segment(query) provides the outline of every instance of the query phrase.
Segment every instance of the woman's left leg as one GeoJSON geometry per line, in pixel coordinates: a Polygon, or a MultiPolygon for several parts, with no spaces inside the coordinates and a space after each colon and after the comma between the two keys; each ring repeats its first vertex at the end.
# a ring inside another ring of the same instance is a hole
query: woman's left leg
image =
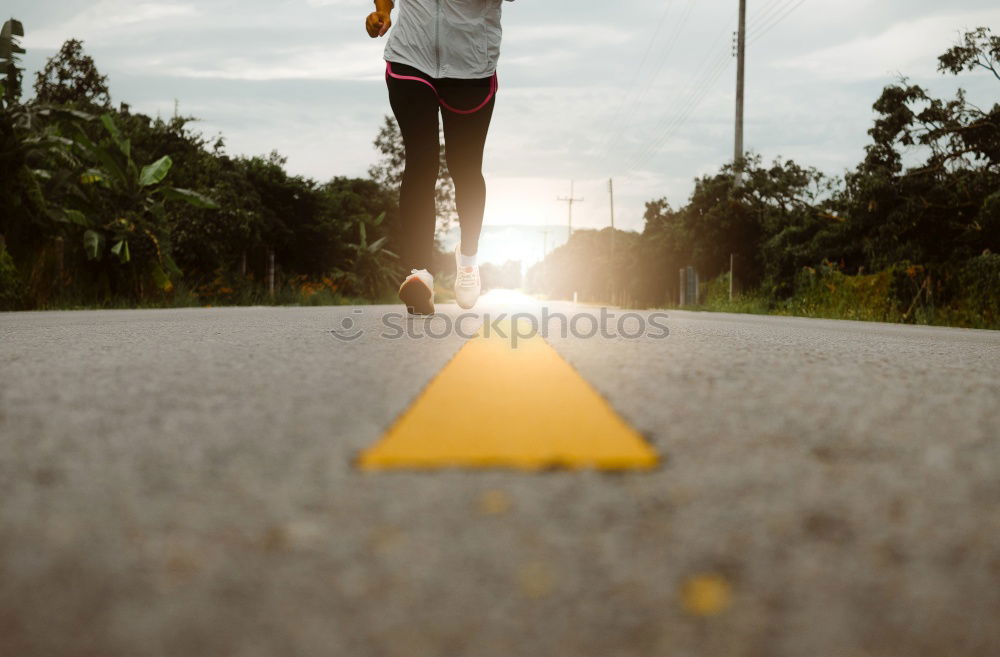
{"type": "MultiPolygon", "coordinates": [[[[436,220],[435,189],[439,166],[439,103],[433,90],[422,82],[390,77],[387,72],[386,78],[390,103],[403,141],[405,152],[405,164],[399,191],[399,207],[401,226],[401,243],[395,245],[405,272],[414,269],[432,269],[432,258],[436,220]]],[[[405,75],[423,75],[415,69],[396,63],[393,68],[405,75]]]]}
{"type": "Polygon", "coordinates": [[[460,224],[461,240],[461,253],[470,257],[477,253],[485,206],[486,186],[482,172],[483,156],[486,138],[495,102],[494,96],[479,110],[470,114],[458,114],[442,107],[443,128],[447,165],[455,187],[455,202],[460,224]]]}

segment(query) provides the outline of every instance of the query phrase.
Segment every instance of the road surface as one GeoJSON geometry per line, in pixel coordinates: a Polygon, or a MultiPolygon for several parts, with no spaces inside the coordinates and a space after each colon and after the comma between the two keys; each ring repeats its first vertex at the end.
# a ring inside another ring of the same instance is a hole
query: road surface
{"type": "MultiPolygon", "coordinates": [[[[659,457],[657,467],[624,471],[472,468],[364,470],[358,464],[468,341],[458,334],[430,338],[419,332],[458,316],[456,306],[441,306],[439,319],[404,324],[422,337],[387,337],[386,306],[298,308],[276,307],[16,313],[0,314],[0,656],[37,656],[518,656],[996,656],[1000,647],[1000,332],[804,319],[669,311],[667,337],[548,336],[547,342],[659,457]]],[[[497,293],[476,309],[481,312],[541,311],[528,301],[497,293]]],[[[598,308],[554,303],[553,312],[597,316],[598,308]]]]}

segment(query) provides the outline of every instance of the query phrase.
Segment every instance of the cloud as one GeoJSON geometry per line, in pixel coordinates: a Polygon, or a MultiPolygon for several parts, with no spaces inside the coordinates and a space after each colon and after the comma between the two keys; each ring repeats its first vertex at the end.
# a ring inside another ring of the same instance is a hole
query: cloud
{"type": "MultiPolygon", "coordinates": [[[[520,1],[504,5],[504,44],[500,64],[500,92],[487,145],[489,222],[559,223],[565,220],[566,206],[554,199],[567,194],[570,177],[587,201],[574,207],[574,225],[599,227],[608,220],[606,177],[615,175],[616,224],[641,229],[643,202],[666,194],[676,206],[688,196],[694,176],[714,171],[732,157],[733,62],[710,87],[699,73],[720,54],[728,57],[736,2],[694,2],[687,22],[678,21],[689,0],[675,0],[657,39],[652,39],[665,0],[577,0],[568,14],[563,3],[520,1]],[[636,158],[644,160],[626,178],[615,171],[636,158]],[[685,102],[692,89],[706,93],[694,109],[685,102]],[[693,110],[671,131],[666,131],[684,109],[693,110]]],[[[383,114],[390,112],[381,73],[384,39],[370,40],[363,31],[363,18],[374,7],[369,0],[92,0],[7,0],[4,10],[23,20],[28,31],[26,64],[36,69],[66,38],[80,38],[111,83],[113,96],[144,112],[170,114],[177,98],[183,111],[203,118],[197,126],[210,135],[222,132],[231,153],[266,153],[274,147],[287,156],[290,171],[323,180],[339,174],[361,175],[376,157],[371,143],[383,114]]],[[[751,40],[747,72],[746,145],[769,160],[779,154],[836,173],[858,161],[872,120],[871,104],[883,86],[901,72],[919,78],[919,83],[944,97],[961,84],[975,101],[995,102],[995,83],[982,75],[936,76],[936,57],[956,40],[962,27],[1000,24],[996,0],[885,0],[809,0],[765,35],[759,30],[778,14],[765,9],[793,6],[798,0],[750,3],[750,18],[758,36],[751,40]]]]}
{"type": "MultiPolygon", "coordinates": [[[[160,72],[168,76],[205,79],[211,78],[254,81],[279,80],[378,80],[382,78],[384,65],[380,66],[381,46],[363,42],[344,45],[330,45],[290,47],[259,51],[252,56],[223,54],[205,58],[204,54],[183,64],[163,67],[160,72]],[[211,65],[206,66],[203,61],[210,61],[211,65]]],[[[141,68],[144,64],[138,63],[134,66],[141,68]]]]}
{"type": "Polygon", "coordinates": [[[28,30],[24,41],[29,48],[57,48],[67,39],[101,40],[125,32],[134,35],[141,32],[161,32],[169,23],[169,19],[187,19],[199,15],[199,10],[192,4],[157,2],[147,2],[133,3],[126,0],[104,0],[93,5],[66,21],[35,31],[28,30]]]}
{"type": "Polygon", "coordinates": [[[813,51],[775,65],[780,68],[804,70],[824,79],[840,81],[854,81],[883,78],[900,73],[917,77],[935,76],[937,56],[957,41],[962,29],[1000,23],[1000,10],[981,11],[930,16],[897,24],[874,36],[859,38],[833,46],[813,51]]]}
{"type": "Polygon", "coordinates": [[[548,44],[566,42],[578,50],[583,44],[588,47],[617,44],[630,41],[634,37],[624,30],[605,25],[582,24],[570,25],[533,25],[521,27],[514,31],[509,30],[503,35],[504,43],[508,45],[520,45],[536,41],[542,41],[548,44]]]}

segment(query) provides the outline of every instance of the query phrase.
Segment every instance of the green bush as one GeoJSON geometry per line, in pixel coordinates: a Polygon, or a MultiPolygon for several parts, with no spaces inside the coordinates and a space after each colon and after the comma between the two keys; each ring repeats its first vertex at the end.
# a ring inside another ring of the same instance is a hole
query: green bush
{"type": "Polygon", "coordinates": [[[793,296],[777,305],[780,313],[800,316],[834,318],[870,321],[899,321],[900,315],[896,302],[890,292],[894,271],[888,270],[866,275],[846,275],[833,263],[825,262],[817,268],[805,267],[796,276],[793,296]]]}
{"type": "Polygon", "coordinates": [[[25,300],[25,285],[21,279],[14,262],[6,247],[5,242],[0,237],[0,310],[16,310],[23,307],[25,300]]]}
{"type": "Polygon", "coordinates": [[[946,323],[954,325],[978,328],[1000,328],[1000,254],[986,252],[965,262],[954,278],[953,300],[943,309],[946,316],[941,319],[946,323]]]}
{"type": "Polygon", "coordinates": [[[729,297],[729,272],[702,284],[700,293],[703,303],[700,307],[701,309],[719,312],[762,314],[767,314],[770,310],[770,302],[767,297],[755,290],[748,292],[734,291],[732,301],[729,297]]]}

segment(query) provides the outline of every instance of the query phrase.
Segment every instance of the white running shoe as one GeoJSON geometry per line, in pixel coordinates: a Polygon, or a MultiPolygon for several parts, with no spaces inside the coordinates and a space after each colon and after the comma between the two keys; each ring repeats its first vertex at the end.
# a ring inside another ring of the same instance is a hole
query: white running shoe
{"type": "Polygon", "coordinates": [[[434,306],[433,301],[434,297],[433,276],[425,269],[412,269],[410,274],[400,286],[398,294],[410,313],[418,315],[430,315],[434,313],[434,306]]]}
{"type": "Polygon", "coordinates": [[[460,246],[456,246],[455,252],[456,266],[456,277],[454,291],[457,304],[464,309],[472,309],[481,293],[481,284],[478,264],[471,266],[461,266],[460,246]]]}

